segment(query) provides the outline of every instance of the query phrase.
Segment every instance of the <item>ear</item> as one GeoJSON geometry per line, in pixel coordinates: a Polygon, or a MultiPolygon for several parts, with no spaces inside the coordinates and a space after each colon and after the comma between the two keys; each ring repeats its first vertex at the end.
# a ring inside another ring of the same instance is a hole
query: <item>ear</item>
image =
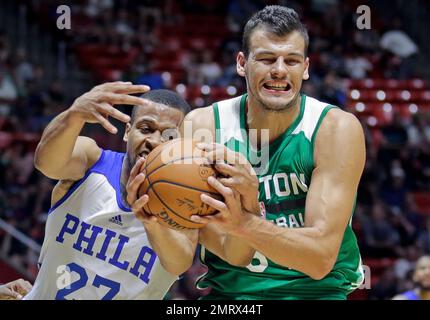
{"type": "Polygon", "coordinates": [[[309,73],[309,58],[308,56],[305,60],[304,65],[305,63],[305,67],[304,71],[302,80],[303,79],[304,80],[308,80],[310,78],[309,73]]]}
{"type": "Polygon", "coordinates": [[[236,66],[238,75],[242,76],[240,77],[245,77],[245,68],[246,60],[245,56],[243,52],[239,52],[236,59],[237,64],[236,66]]]}
{"type": "Polygon", "coordinates": [[[126,142],[128,141],[129,131],[130,133],[131,127],[130,123],[127,123],[126,125],[125,132],[123,137],[123,141],[126,142]]]}

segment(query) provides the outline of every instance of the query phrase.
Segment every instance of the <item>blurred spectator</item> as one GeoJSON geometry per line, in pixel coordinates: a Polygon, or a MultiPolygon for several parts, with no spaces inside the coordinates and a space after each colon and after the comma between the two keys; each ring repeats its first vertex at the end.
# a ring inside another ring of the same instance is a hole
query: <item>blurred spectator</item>
{"type": "Polygon", "coordinates": [[[426,254],[430,254],[430,214],[425,220],[423,224],[423,227],[418,236],[418,243],[422,249],[423,249],[426,254]]]}
{"type": "Polygon", "coordinates": [[[404,147],[408,140],[407,132],[403,123],[402,118],[398,112],[394,112],[393,119],[390,123],[382,128],[382,132],[384,139],[384,144],[386,148],[400,149],[404,147]]]}
{"type": "Polygon", "coordinates": [[[200,84],[204,84],[213,85],[217,79],[221,76],[222,72],[220,67],[218,63],[213,60],[213,56],[211,51],[209,50],[205,50],[202,54],[202,61],[199,66],[199,82],[200,84]]]}
{"type": "Polygon", "coordinates": [[[389,175],[387,179],[384,183],[380,194],[381,198],[385,203],[388,206],[392,208],[397,208],[394,210],[402,210],[405,208],[405,204],[407,195],[407,189],[404,169],[402,167],[400,161],[396,159],[392,161],[391,166],[389,170],[389,175]]]}
{"type": "Polygon", "coordinates": [[[385,32],[380,39],[380,47],[394,56],[385,59],[392,70],[390,70],[388,76],[404,79],[412,75],[412,68],[414,57],[418,52],[418,47],[412,39],[402,30],[402,23],[400,19],[396,18],[393,23],[393,28],[385,32]]]}
{"type": "Polygon", "coordinates": [[[389,298],[396,294],[398,285],[396,276],[393,268],[391,267],[385,270],[382,275],[376,283],[372,287],[369,294],[369,298],[372,300],[384,300],[389,298]]]}
{"type": "Polygon", "coordinates": [[[6,116],[10,113],[14,103],[17,98],[17,93],[18,95],[17,89],[9,72],[0,64],[0,116],[6,116]]]}
{"type": "Polygon", "coordinates": [[[354,44],[362,50],[362,52],[370,53],[374,53],[378,51],[379,49],[379,40],[380,42],[378,31],[374,28],[370,28],[372,29],[356,30],[354,33],[354,44]]]}
{"type": "Polygon", "coordinates": [[[320,90],[321,94],[319,95],[322,101],[344,108],[346,103],[346,97],[344,92],[342,89],[341,82],[335,72],[329,71],[324,78],[322,86],[320,90]]]}
{"type": "Polygon", "coordinates": [[[130,18],[128,13],[125,9],[121,9],[118,13],[118,14],[115,20],[115,29],[118,34],[126,36],[131,36],[135,33],[132,27],[129,22],[130,18]]]}
{"type": "Polygon", "coordinates": [[[157,71],[155,71],[154,64],[153,62],[148,62],[146,71],[143,67],[142,73],[138,76],[137,77],[135,81],[136,84],[143,84],[147,85],[152,89],[161,89],[165,87],[163,79],[161,73],[157,71]]]}
{"type": "Polygon", "coordinates": [[[95,17],[99,16],[101,12],[107,9],[111,9],[113,6],[113,0],[88,0],[86,5],[84,9],[85,10],[85,14],[89,16],[90,17],[95,17]]]}
{"type": "Polygon", "coordinates": [[[18,48],[16,52],[15,71],[15,77],[19,91],[25,94],[24,89],[25,91],[25,85],[27,81],[31,80],[34,76],[34,74],[33,65],[28,61],[25,49],[21,48],[18,48]]]}
{"type": "Polygon", "coordinates": [[[426,255],[428,256],[423,256],[417,260],[415,268],[413,275],[413,281],[415,285],[414,289],[394,296],[393,300],[430,300],[430,256],[426,255]]]}
{"type": "Polygon", "coordinates": [[[380,203],[376,203],[372,208],[370,217],[363,222],[363,234],[366,247],[364,250],[369,256],[376,257],[392,257],[396,256],[395,248],[399,244],[400,238],[398,233],[394,227],[389,222],[385,207],[380,203]]]}
{"type": "Polygon", "coordinates": [[[390,52],[400,58],[405,59],[410,57],[417,53],[418,53],[418,47],[412,39],[402,30],[402,21],[397,17],[394,21],[392,30],[389,30],[383,34],[380,40],[380,44],[381,48],[390,52]]]}
{"type": "Polygon", "coordinates": [[[420,251],[415,248],[413,245],[406,247],[406,248],[403,255],[398,259],[396,261],[394,264],[394,269],[397,279],[401,280],[406,279],[407,279],[408,275],[411,271],[413,272],[415,262],[419,256],[420,251]]]}
{"type": "Polygon", "coordinates": [[[230,0],[228,5],[227,14],[227,18],[228,24],[230,31],[235,32],[239,31],[243,27],[246,22],[254,13],[260,9],[261,5],[258,1],[252,0],[230,0]]]}
{"type": "Polygon", "coordinates": [[[373,67],[371,63],[365,56],[361,55],[356,51],[353,51],[351,55],[345,59],[345,66],[347,74],[350,78],[355,79],[363,79],[367,77],[367,73],[372,70],[373,67]]]}
{"type": "Polygon", "coordinates": [[[408,142],[409,146],[413,148],[415,147],[419,147],[424,144],[430,144],[430,127],[429,116],[425,116],[421,114],[416,114],[412,117],[412,121],[407,127],[408,142]]]}
{"type": "Polygon", "coordinates": [[[0,30],[0,66],[4,63],[6,63],[9,58],[10,52],[10,46],[7,35],[6,34],[3,30],[0,30]]]}

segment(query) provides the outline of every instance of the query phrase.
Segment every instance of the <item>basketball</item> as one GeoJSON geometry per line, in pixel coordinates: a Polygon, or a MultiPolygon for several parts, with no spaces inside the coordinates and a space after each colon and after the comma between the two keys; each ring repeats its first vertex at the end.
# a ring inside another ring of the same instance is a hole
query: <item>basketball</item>
{"type": "Polygon", "coordinates": [[[143,168],[145,179],[139,190],[139,197],[147,193],[150,199],[143,209],[148,213],[158,217],[159,222],[173,229],[183,229],[187,228],[194,229],[203,227],[203,224],[194,222],[189,218],[193,215],[209,215],[213,214],[217,211],[204,203],[200,200],[200,195],[204,193],[218,199],[222,199],[221,195],[207,183],[208,176],[216,176],[216,172],[209,163],[203,156],[203,151],[196,147],[196,141],[188,139],[175,139],[162,144],[151,151],[146,160],[146,163],[143,168]]]}

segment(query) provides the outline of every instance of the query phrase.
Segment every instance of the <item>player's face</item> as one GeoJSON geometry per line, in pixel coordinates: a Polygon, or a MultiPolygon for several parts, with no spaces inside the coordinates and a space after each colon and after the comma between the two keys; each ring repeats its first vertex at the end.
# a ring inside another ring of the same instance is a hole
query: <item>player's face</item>
{"type": "Polygon", "coordinates": [[[162,104],[152,103],[150,106],[140,107],[136,112],[133,124],[127,123],[124,139],[127,143],[127,155],[130,165],[133,166],[139,157],[145,157],[156,147],[167,140],[177,137],[178,133],[178,128],[184,117],[183,112],[177,109],[166,106],[162,104]]]}
{"type": "Polygon", "coordinates": [[[247,60],[242,52],[239,53],[237,59],[237,68],[238,74],[245,77],[247,82],[247,87],[250,101],[259,105],[266,110],[279,111],[285,110],[295,105],[299,96],[302,83],[303,80],[307,80],[309,77],[308,73],[309,59],[305,57],[305,43],[304,39],[299,32],[295,31],[280,37],[270,32],[265,28],[257,28],[251,33],[250,40],[249,54],[247,60]]]}
{"type": "Polygon", "coordinates": [[[420,288],[426,290],[430,290],[430,257],[426,257],[419,259],[415,269],[414,276],[414,281],[418,284],[420,288]]]}

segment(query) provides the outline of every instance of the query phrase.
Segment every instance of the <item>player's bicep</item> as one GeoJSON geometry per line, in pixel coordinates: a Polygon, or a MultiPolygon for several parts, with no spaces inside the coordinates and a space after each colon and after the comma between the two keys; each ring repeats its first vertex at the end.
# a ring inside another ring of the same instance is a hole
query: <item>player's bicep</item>
{"type": "Polygon", "coordinates": [[[319,230],[327,250],[331,250],[337,253],[344,234],[345,229],[351,217],[360,178],[364,168],[365,154],[364,135],[360,124],[355,117],[340,110],[334,110],[332,116],[327,115],[329,121],[324,121],[316,138],[314,155],[316,166],[313,172],[310,186],[307,197],[305,210],[306,214],[305,226],[315,227],[319,230]]]}

